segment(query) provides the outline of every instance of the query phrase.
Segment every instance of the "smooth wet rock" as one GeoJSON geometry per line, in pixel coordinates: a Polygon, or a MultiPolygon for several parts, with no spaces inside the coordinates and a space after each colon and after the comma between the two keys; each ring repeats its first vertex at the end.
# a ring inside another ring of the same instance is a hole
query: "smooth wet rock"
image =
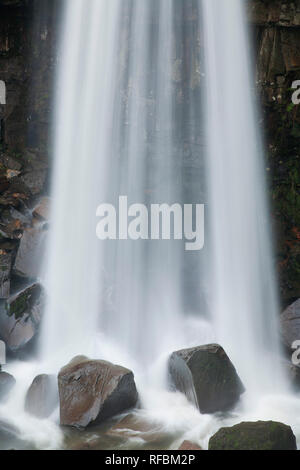
{"type": "Polygon", "coordinates": [[[77,357],[60,371],[58,379],[60,402],[60,417],[61,425],[85,428],[90,425],[100,423],[129,409],[133,408],[137,404],[138,396],[133,373],[126,368],[103,361],[97,360],[93,360],[83,357],[77,357]]]}
{"type": "Polygon", "coordinates": [[[202,449],[201,447],[196,444],[189,441],[184,441],[180,447],[179,450],[182,451],[201,451],[202,449]]]}
{"type": "Polygon", "coordinates": [[[50,208],[51,202],[50,198],[46,197],[43,197],[35,207],[33,211],[33,215],[37,218],[44,221],[48,221],[49,220],[50,212],[50,208]]]}
{"type": "Polygon", "coordinates": [[[8,252],[4,250],[0,249],[0,299],[7,299],[10,295],[11,274],[12,260],[12,253],[8,252]]]}
{"type": "Polygon", "coordinates": [[[245,390],[234,366],[221,346],[213,344],[174,352],[170,358],[169,363],[169,370],[172,382],[176,389],[185,394],[189,400],[199,407],[200,411],[204,414],[231,410],[237,403],[241,395],[245,390]]]}
{"type": "Polygon", "coordinates": [[[300,341],[300,299],[299,299],[291,305],[281,314],[280,318],[281,334],[284,345],[289,351],[292,351],[292,344],[296,341],[300,341]]]}
{"type": "Polygon", "coordinates": [[[2,401],[6,399],[16,384],[16,382],[15,378],[11,375],[5,372],[0,372],[0,401],[2,401]]]}
{"type": "Polygon", "coordinates": [[[40,284],[34,284],[12,297],[6,302],[5,307],[0,316],[0,331],[1,337],[5,342],[8,349],[13,352],[22,351],[32,343],[38,333],[44,305],[44,292],[40,284]]]}
{"type": "Polygon", "coordinates": [[[260,422],[247,422],[241,423],[235,426],[221,429],[210,439],[209,446],[209,450],[297,450],[296,439],[290,426],[281,423],[269,421],[270,422],[260,422]]]}
{"type": "Polygon", "coordinates": [[[59,404],[58,389],[57,380],[56,376],[43,374],[36,377],[30,387],[27,393],[25,403],[25,410],[29,413],[41,419],[48,418],[55,410],[59,404]]]}
{"type": "Polygon", "coordinates": [[[14,271],[19,277],[30,279],[36,279],[40,272],[41,265],[46,249],[46,237],[47,233],[43,224],[37,223],[32,227],[25,229],[21,238],[20,244],[14,264],[14,271]]]}

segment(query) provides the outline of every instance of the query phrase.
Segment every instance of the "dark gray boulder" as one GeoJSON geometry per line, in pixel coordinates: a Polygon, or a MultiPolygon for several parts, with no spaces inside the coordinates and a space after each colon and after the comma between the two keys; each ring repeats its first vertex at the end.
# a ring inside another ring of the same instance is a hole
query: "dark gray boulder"
{"type": "Polygon", "coordinates": [[[16,385],[16,381],[14,377],[11,375],[5,372],[0,372],[0,401],[2,401],[6,399],[11,391],[14,387],[16,385]]]}
{"type": "Polygon", "coordinates": [[[129,370],[120,366],[103,361],[94,361],[84,357],[77,357],[61,370],[59,374],[58,379],[60,402],[60,419],[61,425],[85,428],[89,425],[101,423],[108,419],[134,407],[138,401],[138,396],[133,373],[129,370]]]}
{"type": "Polygon", "coordinates": [[[189,400],[199,407],[201,413],[212,413],[230,410],[236,405],[241,395],[245,390],[235,368],[221,346],[214,344],[174,352],[171,356],[169,362],[169,371],[172,383],[176,389],[185,394],[189,400]]]}
{"type": "Polygon", "coordinates": [[[0,329],[1,337],[5,342],[8,349],[12,352],[17,352],[23,350],[33,342],[39,330],[44,304],[44,292],[42,286],[39,284],[34,284],[12,297],[6,302],[5,307],[0,316],[0,329]]]}
{"type": "Polygon", "coordinates": [[[221,429],[210,439],[209,446],[209,450],[297,450],[296,439],[291,428],[284,424],[276,422],[260,422],[247,422],[241,423],[235,426],[221,429]]]}
{"type": "Polygon", "coordinates": [[[291,305],[281,314],[280,318],[281,334],[284,346],[290,351],[292,351],[292,345],[295,341],[300,340],[300,299],[299,299],[291,305]]]}
{"type": "Polygon", "coordinates": [[[12,257],[12,253],[0,249],[0,299],[7,299],[10,295],[10,279],[11,275],[12,257]]]}
{"type": "Polygon", "coordinates": [[[56,376],[43,374],[36,377],[30,387],[27,393],[25,403],[25,410],[29,413],[41,419],[48,418],[55,410],[59,404],[58,389],[57,380],[56,376]]]}

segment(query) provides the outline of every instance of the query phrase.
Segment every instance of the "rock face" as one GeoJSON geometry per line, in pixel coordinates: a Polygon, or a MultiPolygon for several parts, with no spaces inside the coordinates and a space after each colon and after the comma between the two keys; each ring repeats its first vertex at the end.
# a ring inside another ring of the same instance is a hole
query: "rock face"
{"type": "Polygon", "coordinates": [[[245,422],[232,427],[220,429],[210,440],[209,445],[209,450],[297,450],[296,439],[291,428],[285,424],[269,421],[271,422],[245,422]]]}
{"type": "Polygon", "coordinates": [[[84,428],[91,424],[98,424],[135,406],[138,400],[138,396],[133,374],[131,371],[120,366],[114,365],[104,361],[94,361],[84,357],[77,357],[61,370],[58,377],[60,404],[60,417],[61,425],[71,426],[79,428],[84,428]]]}
{"type": "Polygon", "coordinates": [[[182,392],[200,409],[201,413],[213,413],[221,411],[227,411],[235,406],[244,390],[243,384],[239,378],[233,365],[221,346],[213,344],[185,350],[174,352],[170,358],[169,363],[169,370],[172,382],[177,389],[182,392]]]}
{"type": "Polygon", "coordinates": [[[25,403],[25,410],[29,413],[41,419],[48,418],[55,410],[59,406],[58,389],[57,380],[56,376],[52,376],[43,374],[45,375],[40,375],[35,378],[27,393],[25,403]]]}
{"type": "Polygon", "coordinates": [[[11,375],[5,372],[0,372],[0,401],[5,400],[13,388],[15,386],[16,382],[15,378],[11,375]]]}
{"type": "Polygon", "coordinates": [[[6,345],[10,351],[15,352],[21,351],[31,344],[38,332],[41,319],[44,302],[44,293],[42,287],[38,284],[34,284],[15,296],[14,296],[7,301],[5,307],[5,311],[2,311],[0,317],[0,328],[1,338],[5,341],[6,345]]]}
{"type": "Polygon", "coordinates": [[[281,315],[280,319],[281,329],[281,333],[284,345],[288,350],[292,350],[292,346],[293,342],[300,339],[300,299],[299,299],[288,307],[281,315]]]}

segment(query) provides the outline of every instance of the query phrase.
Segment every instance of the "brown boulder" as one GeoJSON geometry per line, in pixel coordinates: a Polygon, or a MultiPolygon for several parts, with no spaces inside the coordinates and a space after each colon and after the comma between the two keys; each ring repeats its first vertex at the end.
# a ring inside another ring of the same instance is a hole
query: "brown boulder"
{"type": "Polygon", "coordinates": [[[178,449],[181,451],[201,451],[202,449],[201,447],[189,441],[184,441],[180,448],[178,449]]]}
{"type": "Polygon", "coordinates": [[[77,357],[61,370],[58,377],[58,381],[60,402],[60,417],[61,425],[71,426],[79,428],[84,428],[92,424],[98,424],[135,406],[138,400],[138,396],[133,373],[129,370],[119,366],[100,360],[95,361],[84,357],[77,357]]]}

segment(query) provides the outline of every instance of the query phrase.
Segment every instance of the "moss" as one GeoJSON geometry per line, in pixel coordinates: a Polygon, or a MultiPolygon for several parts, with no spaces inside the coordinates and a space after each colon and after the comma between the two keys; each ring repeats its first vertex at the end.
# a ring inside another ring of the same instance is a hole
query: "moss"
{"type": "Polygon", "coordinates": [[[30,314],[33,306],[34,306],[37,300],[41,294],[41,285],[36,284],[22,292],[6,303],[6,311],[9,317],[13,316],[17,319],[22,318],[26,313],[30,314]]]}
{"type": "Polygon", "coordinates": [[[270,421],[271,422],[259,422],[241,423],[235,426],[221,429],[212,437],[209,443],[209,450],[296,450],[296,439],[290,427],[284,424],[270,421]]]}

